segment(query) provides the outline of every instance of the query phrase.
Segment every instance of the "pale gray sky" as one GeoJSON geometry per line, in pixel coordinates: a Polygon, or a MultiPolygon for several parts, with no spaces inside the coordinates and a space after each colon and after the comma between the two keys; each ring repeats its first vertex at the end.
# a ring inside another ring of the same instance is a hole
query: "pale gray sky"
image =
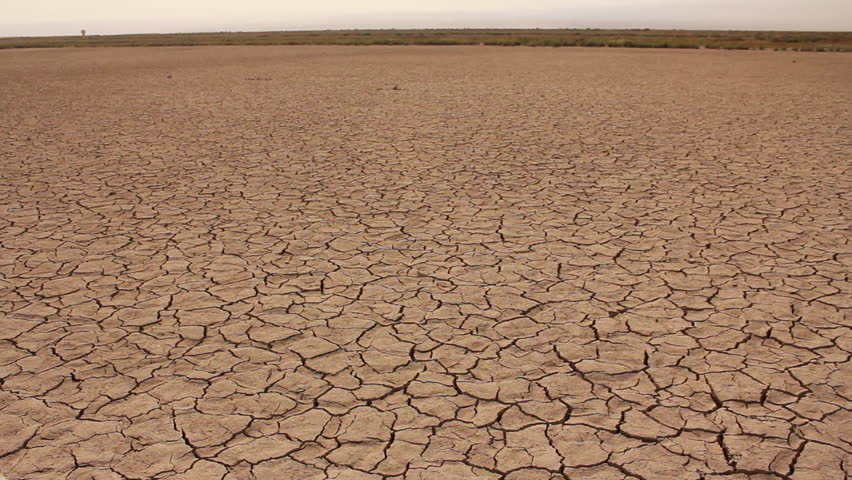
{"type": "Polygon", "coordinates": [[[75,35],[83,27],[93,34],[164,32],[226,31],[363,28],[496,27],[569,27],[794,30],[852,30],[852,1],[848,0],[427,0],[415,1],[393,0],[149,0],[134,1],[111,0],[0,0],[0,36],[37,35],[75,35]]]}

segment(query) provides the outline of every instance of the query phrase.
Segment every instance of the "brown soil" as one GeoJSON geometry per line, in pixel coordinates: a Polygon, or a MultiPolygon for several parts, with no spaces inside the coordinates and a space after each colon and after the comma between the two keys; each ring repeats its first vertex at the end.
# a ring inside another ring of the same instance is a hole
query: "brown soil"
{"type": "Polygon", "coordinates": [[[9,479],[388,480],[609,480],[840,480],[850,473],[850,352],[850,147],[852,55],[803,53],[462,47],[201,47],[3,51],[0,57],[0,469],[9,479]]]}

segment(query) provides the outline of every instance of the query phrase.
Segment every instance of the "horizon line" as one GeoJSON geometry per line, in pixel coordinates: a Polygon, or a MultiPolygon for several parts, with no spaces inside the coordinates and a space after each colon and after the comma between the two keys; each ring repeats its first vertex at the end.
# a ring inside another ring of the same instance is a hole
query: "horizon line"
{"type": "MultiPolygon", "coordinates": [[[[376,28],[364,27],[354,27],[352,28],[328,28],[286,29],[270,30],[266,29],[254,30],[216,30],[176,31],[164,32],[144,31],[128,33],[86,33],[85,37],[98,37],[148,35],[186,35],[219,34],[262,33],[280,33],[284,32],[293,33],[367,31],[468,31],[472,30],[507,31],[543,30],[550,31],[642,31],[679,32],[772,32],[783,33],[787,32],[796,33],[852,33],[852,30],[822,30],[818,29],[796,30],[780,29],[704,28],[665,28],[643,27],[621,27],[617,28],[599,27],[420,27],[416,28],[394,27],[380,27],[376,28]]],[[[83,37],[79,34],[69,34],[65,35],[0,35],[2,39],[24,38],[83,37]]]]}

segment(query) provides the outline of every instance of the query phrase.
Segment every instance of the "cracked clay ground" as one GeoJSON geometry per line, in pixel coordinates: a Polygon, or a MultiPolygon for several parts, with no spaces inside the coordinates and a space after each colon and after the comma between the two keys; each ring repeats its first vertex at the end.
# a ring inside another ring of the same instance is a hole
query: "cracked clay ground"
{"type": "Polygon", "coordinates": [[[215,47],[4,51],[0,56],[0,472],[11,480],[191,479],[196,480],[844,480],[852,469],[850,366],[850,110],[852,54],[463,47],[215,47]]]}

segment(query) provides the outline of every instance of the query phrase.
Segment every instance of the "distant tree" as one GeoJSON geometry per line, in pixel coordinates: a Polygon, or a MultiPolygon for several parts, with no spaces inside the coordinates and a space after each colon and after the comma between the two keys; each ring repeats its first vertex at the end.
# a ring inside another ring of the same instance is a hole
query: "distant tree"
{"type": "Polygon", "coordinates": [[[81,35],[84,36],[86,35],[86,30],[84,29],[81,30],[81,35]]]}

